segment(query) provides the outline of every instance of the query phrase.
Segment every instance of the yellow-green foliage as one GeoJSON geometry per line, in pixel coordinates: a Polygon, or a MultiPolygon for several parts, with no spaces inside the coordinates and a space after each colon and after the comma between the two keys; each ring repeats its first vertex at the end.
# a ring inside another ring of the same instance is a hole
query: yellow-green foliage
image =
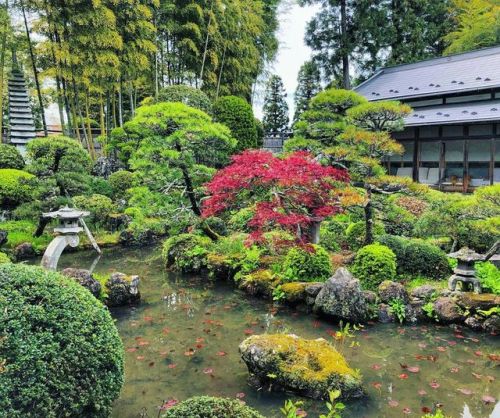
{"type": "Polygon", "coordinates": [[[164,241],[162,255],[163,259],[167,268],[169,268],[186,273],[198,273],[207,266],[207,256],[212,243],[209,238],[191,234],[181,234],[170,238],[164,241]]]}
{"type": "Polygon", "coordinates": [[[24,171],[13,169],[0,169],[0,206],[15,206],[30,199],[31,188],[27,183],[30,179],[34,178],[34,176],[24,171]]]}
{"type": "Polygon", "coordinates": [[[271,271],[269,270],[261,269],[245,275],[240,276],[238,284],[239,288],[244,290],[249,293],[253,295],[262,294],[267,296],[271,295],[274,288],[280,284],[280,278],[271,271]]]}
{"type": "Polygon", "coordinates": [[[281,286],[281,290],[285,293],[285,299],[290,302],[294,302],[299,300],[303,298],[306,287],[311,283],[299,282],[293,282],[289,283],[285,283],[281,286]]]}
{"type": "Polygon", "coordinates": [[[31,243],[36,251],[40,252],[46,248],[51,241],[52,237],[46,232],[40,237],[33,237],[33,234],[36,229],[36,225],[29,221],[9,221],[0,223],[0,230],[8,231],[8,240],[4,247],[12,249],[23,243],[31,243]]]}
{"type": "Polygon", "coordinates": [[[370,290],[376,290],[379,284],[386,280],[393,280],[396,275],[396,257],[391,249],[383,245],[376,243],[362,248],[357,254],[351,270],[355,277],[359,279],[363,287],[370,290]]]}
{"type": "Polygon", "coordinates": [[[11,261],[9,257],[4,253],[0,252],[0,264],[4,264],[11,263],[11,261]]]}
{"type": "Polygon", "coordinates": [[[283,274],[285,279],[290,282],[297,281],[306,281],[310,282],[315,281],[324,281],[332,275],[332,268],[329,254],[324,248],[318,245],[313,245],[312,248],[305,248],[295,247],[290,250],[286,256],[283,266],[283,274]]]}

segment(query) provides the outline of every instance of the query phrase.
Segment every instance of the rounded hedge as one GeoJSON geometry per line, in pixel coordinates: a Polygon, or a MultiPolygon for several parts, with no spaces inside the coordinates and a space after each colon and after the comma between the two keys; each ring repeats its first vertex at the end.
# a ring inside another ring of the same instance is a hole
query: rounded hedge
{"type": "Polygon", "coordinates": [[[202,91],[193,87],[185,85],[174,85],[172,86],[167,86],[159,91],[158,102],[179,102],[189,106],[203,111],[209,114],[212,112],[212,105],[210,100],[206,94],[202,91]]]}
{"type": "Polygon", "coordinates": [[[200,396],[191,398],[176,405],[168,409],[162,416],[162,418],[265,418],[261,414],[246,405],[242,402],[236,399],[219,398],[206,396],[200,396]]]}
{"type": "Polygon", "coordinates": [[[3,264],[11,263],[11,261],[7,254],[0,252],[0,265],[3,264]]]}
{"type": "Polygon", "coordinates": [[[127,190],[135,186],[135,174],[129,171],[124,170],[120,170],[115,172],[110,175],[108,180],[112,189],[115,198],[124,198],[127,190]]]}
{"type": "Polygon", "coordinates": [[[257,148],[258,144],[258,132],[252,108],[250,104],[242,98],[234,96],[226,96],[220,98],[215,102],[213,110],[215,121],[223,124],[230,128],[232,135],[238,142],[236,151],[242,151],[246,149],[250,149],[257,148]]]}
{"type": "Polygon", "coordinates": [[[180,271],[184,273],[197,273],[204,269],[207,265],[207,260],[208,250],[211,245],[211,241],[209,238],[192,234],[181,234],[169,238],[163,243],[162,257],[167,268],[172,268],[173,270],[180,271]]]}
{"type": "MultiPolygon", "coordinates": [[[[356,251],[362,247],[365,243],[366,231],[366,224],[364,221],[361,221],[350,224],[347,228],[345,233],[346,235],[346,240],[351,250],[356,251]]],[[[373,225],[373,235],[376,237],[385,234],[384,226],[378,222],[373,225]]]]}
{"type": "Polygon", "coordinates": [[[391,249],[383,245],[376,243],[361,248],[356,255],[354,263],[351,268],[353,275],[361,281],[363,288],[370,290],[376,290],[381,282],[388,280],[393,280],[396,275],[396,257],[391,249]]]}
{"type": "Polygon", "coordinates": [[[24,168],[25,162],[22,156],[16,147],[11,145],[5,144],[0,144],[0,169],[16,169],[20,170],[24,168]]]}
{"type": "Polygon", "coordinates": [[[90,220],[93,224],[97,225],[101,225],[105,223],[113,212],[115,208],[112,201],[109,197],[102,195],[98,194],[94,194],[90,196],[74,196],[73,201],[74,205],[79,209],[89,211],[90,213],[90,220]]]}
{"type": "Polygon", "coordinates": [[[290,250],[286,256],[283,266],[283,275],[286,282],[294,282],[298,281],[309,282],[324,281],[330,277],[333,272],[329,254],[324,248],[318,245],[312,245],[311,248],[307,248],[295,247],[290,250]]]}
{"type": "Polygon", "coordinates": [[[5,206],[12,207],[29,200],[32,192],[32,187],[27,183],[30,179],[34,178],[34,176],[24,171],[13,169],[0,169],[0,206],[5,206]]]}
{"type": "Polygon", "coordinates": [[[107,417],[111,412],[113,402],[118,396],[123,383],[123,346],[109,311],[84,288],[75,282],[56,273],[37,267],[15,264],[0,265],[0,309],[3,315],[0,324],[0,334],[3,338],[0,347],[0,358],[4,368],[0,374],[0,409],[6,417],[107,417]]]}
{"type": "Polygon", "coordinates": [[[412,239],[390,235],[383,235],[377,238],[377,242],[390,248],[396,256],[398,274],[404,275],[405,274],[415,277],[424,277],[434,279],[445,279],[451,272],[448,260],[445,252],[435,245],[426,242],[418,239],[412,239]]]}

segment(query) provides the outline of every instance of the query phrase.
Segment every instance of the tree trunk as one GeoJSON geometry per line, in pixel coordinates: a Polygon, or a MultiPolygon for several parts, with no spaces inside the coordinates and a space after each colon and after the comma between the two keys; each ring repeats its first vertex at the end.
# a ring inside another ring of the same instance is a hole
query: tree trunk
{"type": "Polygon", "coordinates": [[[48,133],[44,107],[39,80],[36,59],[33,49],[31,40],[31,36],[30,31],[27,20],[23,1],[20,0],[20,4],[22,12],[25,28],[28,43],[28,47],[32,65],[34,77],[40,108],[43,128],[44,132],[44,136],[47,137],[48,133]]]}
{"type": "Polygon", "coordinates": [[[342,47],[341,45],[342,53],[342,64],[343,84],[343,88],[347,90],[351,89],[350,77],[349,58],[349,50],[347,28],[347,0],[341,0],[341,27],[342,47]]]}
{"type": "Polygon", "coordinates": [[[211,23],[212,15],[212,10],[210,10],[210,14],[208,23],[207,27],[207,31],[204,48],[202,63],[200,74],[200,87],[202,86],[205,66],[208,50],[209,36],[209,32],[211,23]]]}
{"type": "Polygon", "coordinates": [[[365,188],[367,193],[367,200],[364,208],[365,222],[365,245],[372,244],[374,240],[373,231],[373,215],[372,196],[372,192],[371,188],[368,184],[365,188]]]}
{"type": "MultiPolygon", "coordinates": [[[[0,53],[0,143],[4,142],[3,141],[3,108],[4,86],[4,71],[6,50],[7,38],[8,27],[4,27],[2,33],[2,37],[0,53]]],[[[6,0],[5,4],[6,14],[8,14],[8,9],[9,7],[8,0],[6,0]]]]}
{"type": "Polygon", "coordinates": [[[118,120],[120,128],[122,125],[123,127],[123,106],[122,87],[122,81],[121,76],[119,81],[118,98],[118,114],[119,120],[118,120]]]}
{"type": "Polygon", "coordinates": [[[45,229],[45,227],[49,224],[50,220],[50,219],[40,216],[39,219],[37,227],[33,235],[36,239],[36,237],[40,237],[43,233],[45,229]]]}
{"type": "Polygon", "coordinates": [[[85,107],[86,121],[87,135],[87,139],[89,150],[92,160],[96,160],[96,155],[95,151],[93,138],[92,133],[90,113],[89,100],[90,102],[89,96],[89,92],[87,91],[85,95],[85,107]]]}

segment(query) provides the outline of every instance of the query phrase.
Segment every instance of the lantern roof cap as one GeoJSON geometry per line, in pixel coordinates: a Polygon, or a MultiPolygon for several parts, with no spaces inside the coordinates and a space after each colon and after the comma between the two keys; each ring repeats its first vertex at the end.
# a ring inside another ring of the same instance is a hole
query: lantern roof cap
{"type": "Polygon", "coordinates": [[[69,208],[67,205],[54,212],[43,213],[43,217],[57,219],[78,219],[90,215],[90,212],[86,211],[82,211],[74,208],[69,208]]]}
{"type": "Polygon", "coordinates": [[[485,259],[485,255],[479,254],[472,250],[467,247],[465,247],[460,249],[460,250],[453,253],[448,254],[448,257],[467,262],[477,261],[481,261],[485,259]]]}

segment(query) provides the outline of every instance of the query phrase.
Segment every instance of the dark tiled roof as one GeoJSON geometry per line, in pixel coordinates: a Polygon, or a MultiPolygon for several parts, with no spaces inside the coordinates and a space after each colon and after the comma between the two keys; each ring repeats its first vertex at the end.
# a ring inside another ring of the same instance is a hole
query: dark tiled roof
{"type": "Polygon", "coordinates": [[[414,109],[413,113],[405,119],[405,126],[418,126],[440,124],[438,125],[468,122],[500,121],[500,100],[494,100],[494,101],[471,103],[443,105],[418,109],[414,109]]]}
{"type": "Polygon", "coordinates": [[[385,68],[376,73],[373,77],[358,86],[355,90],[370,100],[405,99],[480,90],[500,86],[500,46],[451,56],[438,58],[411,64],[385,68]]]}

